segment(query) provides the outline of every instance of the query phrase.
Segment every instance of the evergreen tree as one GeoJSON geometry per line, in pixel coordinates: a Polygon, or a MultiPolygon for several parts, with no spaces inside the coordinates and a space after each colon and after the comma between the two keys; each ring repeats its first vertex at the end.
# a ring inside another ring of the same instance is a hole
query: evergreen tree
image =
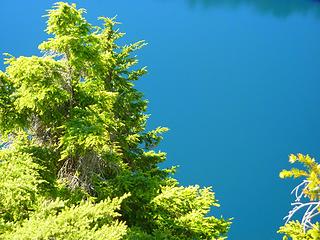
{"type": "Polygon", "coordinates": [[[118,40],[125,35],[117,30],[115,19],[100,17],[103,27],[93,26],[84,19],[85,10],[76,8],[75,4],[59,2],[49,11],[46,32],[53,36],[38,46],[44,56],[20,57],[7,56],[6,61],[7,67],[5,72],[0,72],[0,131],[4,144],[0,152],[0,239],[169,239],[225,239],[231,221],[209,215],[210,207],[219,206],[211,189],[197,186],[182,187],[173,177],[176,168],[160,169],[157,165],[166,160],[166,153],[155,150],[167,128],[160,127],[150,131],[146,131],[146,122],[148,117],[146,113],[147,101],[143,99],[143,94],[134,88],[134,82],[146,73],[146,68],[136,68],[138,60],[131,54],[145,45],[144,41],[122,46],[118,45],[118,40]]]}
{"type": "Polygon", "coordinates": [[[285,170],[281,171],[280,176],[282,178],[286,178],[290,177],[297,178],[305,178],[302,182],[294,188],[292,192],[296,198],[294,203],[292,203],[293,209],[291,210],[286,218],[286,224],[280,228],[278,232],[284,234],[283,240],[293,239],[294,240],[320,240],[320,222],[317,220],[320,214],[320,166],[314,159],[307,155],[297,154],[299,155],[290,155],[289,162],[293,163],[297,162],[303,164],[306,170],[301,170],[293,167],[291,170],[285,170]],[[302,215],[302,219],[299,221],[292,220],[294,216],[298,214],[302,215]]]}

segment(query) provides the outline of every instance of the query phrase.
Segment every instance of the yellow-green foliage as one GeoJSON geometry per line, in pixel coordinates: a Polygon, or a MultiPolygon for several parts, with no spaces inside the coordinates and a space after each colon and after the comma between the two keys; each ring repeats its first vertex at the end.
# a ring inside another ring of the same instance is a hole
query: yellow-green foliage
{"type": "Polygon", "coordinates": [[[290,222],[280,228],[279,233],[285,234],[285,237],[284,235],[283,240],[290,240],[288,239],[297,240],[319,240],[320,238],[320,232],[319,234],[320,224],[316,222],[316,226],[312,229],[310,229],[306,231],[304,231],[302,226],[299,221],[290,221],[290,222]]]}
{"type": "Polygon", "coordinates": [[[211,206],[219,206],[216,201],[213,193],[210,188],[204,188],[202,189],[198,186],[181,187],[177,186],[163,186],[161,189],[161,193],[152,200],[152,204],[154,209],[156,218],[155,222],[159,229],[163,230],[165,232],[170,232],[172,236],[176,236],[180,239],[225,239],[220,237],[222,233],[226,233],[229,223],[222,219],[218,219],[212,216],[206,216],[209,212],[211,206]]]}
{"type": "Polygon", "coordinates": [[[302,163],[306,170],[302,170],[295,168],[290,169],[292,170],[285,170],[281,171],[280,176],[282,178],[286,178],[291,177],[298,178],[303,177],[308,181],[309,181],[308,185],[304,192],[312,201],[315,200],[319,200],[320,198],[320,165],[316,162],[314,158],[312,158],[308,155],[301,155],[303,154],[293,155],[294,154],[290,155],[289,162],[293,164],[297,162],[302,163]]]}
{"type": "Polygon", "coordinates": [[[7,222],[16,222],[29,216],[30,212],[34,211],[38,201],[41,189],[40,187],[43,182],[38,171],[41,167],[34,162],[31,154],[25,153],[15,148],[19,146],[11,146],[11,148],[0,151],[0,218],[7,222]]]}
{"type": "Polygon", "coordinates": [[[23,239],[27,240],[40,239],[59,239],[63,240],[80,239],[102,240],[103,239],[118,240],[123,238],[126,234],[126,226],[124,222],[116,220],[114,219],[120,215],[115,210],[119,210],[121,202],[125,196],[121,198],[117,198],[112,200],[108,199],[95,204],[85,201],[80,202],[77,206],[71,205],[69,208],[64,201],[58,200],[45,202],[39,206],[29,219],[24,220],[20,225],[15,225],[11,231],[2,236],[6,239],[23,239]]]}
{"type": "Polygon", "coordinates": [[[112,18],[99,18],[102,22],[102,27],[90,25],[84,17],[85,10],[76,8],[74,4],[59,2],[49,11],[46,32],[52,36],[38,46],[44,56],[16,57],[7,54],[5,72],[0,72],[0,134],[6,144],[0,151],[0,239],[78,239],[105,239],[109,240],[126,239],[134,240],[139,239],[187,240],[192,239],[225,239],[231,221],[208,216],[212,207],[218,206],[211,188],[189,187],[182,187],[172,178],[175,168],[167,169],[159,169],[158,164],[166,160],[166,153],[155,149],[162,139],[162,134],[169,129],[161,127],[147,131],[146,126],[148,116],[145,112],[147,105],[142,93],[134,88],[134,82],[147,72],[145,67],[137,67],[138,61],[133,53],[145,45],[144,41],[126,45],[118,45],[118,40],[125,35],[116,28],[117,22],[112,18]]]}
{"type": "MultiPolygon", "coordinates": [[[[289,170],[283,170],[279,173],[281,178],[287,178],[291,177],[296,178],[303,178],[306,182],[305,186],[302,190],[303,196],[310,202],[319,202],[319,204],[316,210],[313,214],[320,214],[320,165],[312,158],[308,155],[299,154],[295,155],[291,154],[289,158],[289,162],[293,164],[296,163],[301,163],[305,169],[303,170],[297,168],[293,168],[289,170]]],[[[296,240],[316,240],[320,239],[320,222],[313,222],[313,227],[310,226],[307,228],[298,221],[291,221],[286,224],[280,228],[279,233],[286,235],[282,238],[285,240],[289,239],[296,240]]],[[[298,203],[301,199],[297,199],[298,203]]]]}

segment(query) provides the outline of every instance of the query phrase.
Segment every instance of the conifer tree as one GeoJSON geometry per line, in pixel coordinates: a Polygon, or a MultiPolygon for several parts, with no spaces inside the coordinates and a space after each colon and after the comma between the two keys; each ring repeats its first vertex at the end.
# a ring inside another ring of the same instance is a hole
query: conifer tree
{"type": "Polygon", "coordinates": [[[284,234],[283,240],[293,239],[294,240],[320,240],[320,222],[318,221],[320,214],[320,165],[312,158],[308,155],[304,155],[300,154],[296,155],[291,154],[289,160],[290,163],[301,163],[307,170],[302,170],[297,168],[293,168],[289,170],[285,170],[281,171],[280,176],[282,178],[287,178],[291,177],[296,178],[304,178],[304,180],[293,189],[292,194],[294,194],[296,198],[292,204],[293,208],[285,218],[286,220],[286,224],[280,228],[279,233],[284,234]],[[301,220],[293,220],[295,216],[298,216],[301,215],[301,220]]]}
{"type": "Polygon", "coordinates": [[[230,220],[210,216],[210,208],[219,206],[211,189],[196,186],[182,187],[173,177],[176,168],[162,169],[157,165],[166,160],[166,153],[155,150],[167,128],[159,127],[150,131],[146,130],[147,116],[146,112],[147,102],[140,91],[134,88],[134,82],[146,73],[146,68],[137,68],[137,58],[132,53],[145,45],[144,41],[122,46],[117,41],[125,35],[116,28],[117,23],[114,18],[101,17],[102,26],[93,26],[84,19],[85,9],[77,9],[75,4],[58,2],[49,11],[46,32],[52,36],[38,46],[44,56],[18,57],[7,55],[5,72],[0,72],[0,131],[3,143],[0,153],[0,239],[106,239],[110,240],[129,239],[225,239],[230,225],[230,220]]]}

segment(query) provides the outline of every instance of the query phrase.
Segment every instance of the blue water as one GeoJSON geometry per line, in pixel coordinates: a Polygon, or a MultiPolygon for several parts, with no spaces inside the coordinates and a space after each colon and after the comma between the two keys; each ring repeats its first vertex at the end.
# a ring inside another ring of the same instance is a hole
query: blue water
{"type": "MultiPolygon", "coordinates": [[[[308,0],[149,0],[86,1],[77,1],[79,6],[87,8],[89,20],[97,24],[95,18],[102,15],[111,16],[118,15],[118,20],[122,22],[121,29],[127,33],[126,39],[132,41],[146,39],[150,44],[138,54],[141,64],[149,66],[149,74],[138,83],[138,87],[150,101],[148,112],[152,114],[149,123],[149,127],[161,125],[171,129],[161,146],[162,150],[168,152],[168,165],[180,165],[177,177],[184,185],[197,183],[203,186],[212,185],[222,206],[219,210],[214,209],[213,214],[234,218],[229,240],[263,240],[280,239],[276,232],[288,210],[292,199],[289,194],[294,182],[280,180],[277,175],[281,169],[289,167],[287,160],[288,154],[297,152],[308,153],[320,158],[319,138],[320,134],[319,88],[320,84],[320,2],[308,0]]],[[[1,19],[0,51],[20,55],[37,54],[37,45],[47,37],[43,32],[45,25],[44,10],[49,8],[53,1],[24,1],[13,0],[0,3],[1,19]]]]}

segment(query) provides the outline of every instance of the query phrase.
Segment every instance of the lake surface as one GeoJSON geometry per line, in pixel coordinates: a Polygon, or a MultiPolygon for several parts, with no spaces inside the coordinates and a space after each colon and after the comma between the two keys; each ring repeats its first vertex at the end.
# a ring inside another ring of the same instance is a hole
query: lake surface
{"type": "MultiPolygon", "coordinates": [[[[127,39],[131,41],[144,39],[150,44],[138,54],[141,64],[148,66],[149,74],[138,83],[138,87],[150,102],[148,111],[151,115],[148,127],[166,126],[172,129],[166,136],[160,148],[168,153],[168,161],[165,165],[180,165],[177,178],[185,185],[198,183],[202,186],[212,185],[221,204],[221,209],[213,209],[213,214],[234,218],[229,240],[262,240],[281,239],[276,232],[290,208],[290,191],[294,185],[292,180],[279,180],[278,174],[281,169],[290,167],[287,161],[289,153],[308,153],[320,159],[319,91],[320,81],[320,2],[308,0],[142,0],[118,0],[116,1],[74,1],[88,10],[87,18],[95,24],[97,16],[111,16],[118,15],[118,20],[122,22],[121,30],[127,32],[127,39]]],[[[45,25],[44,10],[49,8],[54,1],[13,1],[0,3],[0,18],[1,24],[0,52],[9,52],[15,56],[37,54],[37,45],[47,37],[43,32],[45,25]]]]}

